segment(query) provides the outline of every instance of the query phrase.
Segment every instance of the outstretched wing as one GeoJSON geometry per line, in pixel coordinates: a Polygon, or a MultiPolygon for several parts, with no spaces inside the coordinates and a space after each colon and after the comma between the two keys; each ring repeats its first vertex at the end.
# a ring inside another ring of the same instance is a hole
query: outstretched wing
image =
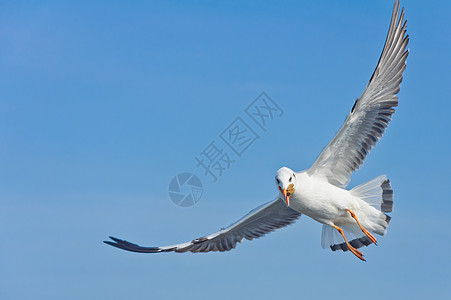
{"type": "Polygon", "coordinates": [[[351,173],[359,168],[366,156],[383,134],[398,104],[397,95],[399,91],[403,73],[406,66],[405,62],[409,52],[406,48],[410,37],[406,33],[406,21],[404,21],[404,8],[399,14],[399,2],[395,1],[390,26],[382,53],[376,68],[368,84],[361,97],[357,99],[343,126],[330,143],[324,149],[310,169],[307,174],[323,176],[332,184],[344,188],[349,184],[351,173]]]}
{"type": "Polygon", "coordinates": [[[282,199],[279,198],[258,207],[239,220],[228,227],[217,232],[185,243],[170,246],[156,247],[142,247],[124,240],[110,237],[114,242],[108,241],[104,242],[115,247],[134,252],[150,253],[165,252],[186,252],[188,251],[193,252],[228,251],[236,247],[236,244],[244,239],[251,240],[260,237],[277,229],[284,227],[293,223],[302,215],[287,206],[282,199]]]}

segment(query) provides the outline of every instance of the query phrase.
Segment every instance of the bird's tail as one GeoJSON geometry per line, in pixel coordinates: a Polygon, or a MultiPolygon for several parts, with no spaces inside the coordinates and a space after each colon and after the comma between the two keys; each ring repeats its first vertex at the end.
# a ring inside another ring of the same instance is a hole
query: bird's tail
{"type": "Polygon", "coordinates": [[[393,208],[393,191],[389,179],[384,175],[382,175],[370,181],[353,188],[350,192],[355,196],[366,202],[371,206],[384,213],[392,212],[393,208]]]}
{"type": "Polygon", "coordinates": [[[358,186],[351,190],[350,193],[366,202],[369,205],[361,205],[360,208],[363,214],[361,222],[364,227],[373,233],[380,235],[384,235],[391,219],[386,213],[392,212],[393,206],[393,191],[390,182],[385,175],[382,175],[368,182],[358,186]]]}
{"type": "MultiPolygon", "coordinates": [[[[393,191],[390,182],[384,174],[370,181],[356,187],[350,191],[352,195],[359,198],[369,204],[360,206],[361,214],[357,215],[363,227],[373,233],[380,235],[385,235],[388,226],[391,219],[386,213],[392,212],[393,206],[393,191]]],[[[322,242],[323,247],[329,245],[332,250],[348,250],[347,246],[340,234],[334,229],[327,225],[323,225],[322,242]]],[[[372,242],[367,236],[363,234],[357,224],[352,225],[344,225],[342,228],[350,243],[353,247],[358,248],[370,245],[372,242]]]]}

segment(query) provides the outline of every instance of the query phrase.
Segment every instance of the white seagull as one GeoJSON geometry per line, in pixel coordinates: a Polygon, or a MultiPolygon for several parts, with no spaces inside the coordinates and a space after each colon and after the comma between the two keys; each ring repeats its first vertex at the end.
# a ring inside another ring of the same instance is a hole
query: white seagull
{"type": "Polygon", "coordinates": [[[385,44],[377,66],[361,96],[355,102],[344,124],[331,142],[327,145],[314,163],[307,171],[295,172],[285,166],[278,170],[275,179],[276,186],[280,192],[276,199],[258,207],[230,226],[212,234],[185,243],[160,247],[143,247],[111,236],[112,241],[104,241],[109,245],[129,251],[146,253],[169,252],[194,252],[229,251],[245,238],[251,240],[293,223],[303,214],[323,224],[322,233],[322,247],[351,252],[360,259],[364,260],[362,252],[356,249],[378,242],[373,234],[381,235],[385,234],[391,218],[386,213],[392,212],[393,202],[393,193],[389,180],[383,175],[350,190],[345,189],[349,183],[352,172],[358,169],[371,149],[382,136],[398,104],[397,95],[399,91],[406,60],[409,52],[406,48],[409,40],[404,19],[404,8],[400,13],[398,0],[396,0],[385,44]]]}

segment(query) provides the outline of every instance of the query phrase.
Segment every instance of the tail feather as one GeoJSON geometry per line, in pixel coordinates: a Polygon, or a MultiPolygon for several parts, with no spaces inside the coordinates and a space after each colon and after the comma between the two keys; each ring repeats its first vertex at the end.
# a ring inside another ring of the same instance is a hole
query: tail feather
{"type": "MultiPolygon", "coordinates": [[[[361,219],[362,225],[371,232],[380,235],[384,235],[391,219],[386,213],[392,212],[393,208],[393,191],[390,182],[384,174],[370,181],[356,187],[349,192],[369,204],[361,207],[364,218],[361,219]]],[[[348,247],[343,238],[334,228],[328,225],[323,225],[322,236],[322,248],[329,246],[333,252],[337,250],[347,251],[348,247]]],[[[342,226],[343,231],[349,242],[353,247],[358,248],[370,245],[372,242],[366,235],[361,232],[360,227],[356,224],[351,225],[346,225],[342,226]]]]}
{"type": "Polygon", "coordinates": [[[386,175],[382,175],[370,181],[353,188],[350,192],[366,202],[377,209],[383,212],[392,212],[393,208],[393,191],[389,179],[387,179],[386,175]]]}
{"type": "Polygon", "coordinates": [[[386,213],[392,212],[393,208],[393,192],[390,181],[384,174],[370,181],[356,187],[350,191],[353,195],[368,203],[371,207],[361,207],[363,212],[368,219],[369,223],[365,227],[373,233],[384,235],[391,219],[386,213]],[[376,209],[371,209],[372,207],[376,209]]]}
{"type": "MultiPolygon", "coordinates": [[[[328,225],[323,225],[322,234],[322,247],[325,248],[329,246],[332,251],[342,250],[344,252],[349,250],[348,247],[343,238],[336,229],[328,225]]],[[[344,233],[347,238],[350,245],[357,249],[372,244],[372,242],[367,236],[362,233],[357,225],[346,225],[342,227],[344,233]]]]}
{"type": "Polygon", "coordinates": [[[383,191],[382,194],[381,212],[387,213],[392,212],[393,208],[393,191],[389,180],[387,179],[382,182],[381,187],[383,191]]]}
{"type": "MultiPolygon", "coordinates": [[[[349,242],[351,246],[352,246],[357,249],[362,247],[365,246],[372,244],[372,241],[366,236],[362,236],[362,237],[354,239],[349,242]]],[[[334,244],[330,246],[331,250],[334,251],[341,250],[345,252],[349,250],[347,244],[343,242],[343,243],[338,244],[334,244]]]]}
{"type": "MultiPolygon", "coordinates": [[[[328,245],[332,251],[342,250],[343,251],[349,251],[348,246],[345,242],[343,238],[336,229],[331,226],[327,225],[323,225],[323,229],[321,242],[321,246],[325,249],[328,245]]],[[[358,226],[349,226],[344,225],[346,226],[342,226],[343,231],[349,242],[353,247],[357,249],[366,246],[370,245],[372,242],[368,237],[361,232],[358,226]]]]}

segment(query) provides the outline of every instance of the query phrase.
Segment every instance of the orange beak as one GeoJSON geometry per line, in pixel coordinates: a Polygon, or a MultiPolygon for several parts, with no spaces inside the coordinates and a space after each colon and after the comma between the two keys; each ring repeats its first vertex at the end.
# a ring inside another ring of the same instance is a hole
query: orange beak
{"type": "Polygon", "coordinates": [[[285,199],[287,206],[291,205],[290,204],[289,200],[290,196],[291,195],[287,195],[287,193],[286,189],[284,189],[282,190],[279,186],[279,189],[282,193],[285,199]]]}

